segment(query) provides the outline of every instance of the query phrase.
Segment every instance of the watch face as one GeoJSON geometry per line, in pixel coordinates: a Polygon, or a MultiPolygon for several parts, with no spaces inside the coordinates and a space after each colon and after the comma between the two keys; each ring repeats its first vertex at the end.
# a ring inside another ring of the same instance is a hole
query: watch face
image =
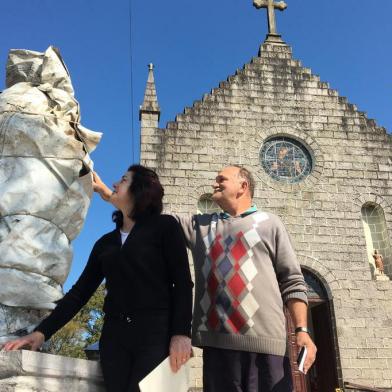
{"type": "Polygon", "coordinates": [[[278,137],[267,140],[260,150],[260,162],[265,171],[274,179],[281,182],[290,183],[298,183],[302,181],[311,173],[312,167],[312,157],[306,147],[297,140],[284,137],[278,137]]]}

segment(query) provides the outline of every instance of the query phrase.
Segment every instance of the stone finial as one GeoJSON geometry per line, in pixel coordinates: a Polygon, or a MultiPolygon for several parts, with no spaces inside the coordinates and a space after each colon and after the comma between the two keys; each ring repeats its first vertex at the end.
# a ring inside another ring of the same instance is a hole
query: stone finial
{"type": "Polygon", "coordinates": [[[158,117],[158,122],[160,115],[160,108],[158,103],[155,84],[154,75],[153,71],[154,67],[151,62],[148,66],[149,71],[146,86],[143,103],[140,107],[139,114],[139,119],[140,121],[143,113],[156,114],[158,117]]]}
{"type": "Polygon", "coordinates": [[[253,0],[254,7],[258,9],[263,8],[267,8],[268,12],[268,31],[267,40],[281,42],[280,36],[277,32],[276,27],[275,13],[275,9],[282,11],[287,8],[287,4],[283,1],[276,2],[273,0],[253,0]]]}

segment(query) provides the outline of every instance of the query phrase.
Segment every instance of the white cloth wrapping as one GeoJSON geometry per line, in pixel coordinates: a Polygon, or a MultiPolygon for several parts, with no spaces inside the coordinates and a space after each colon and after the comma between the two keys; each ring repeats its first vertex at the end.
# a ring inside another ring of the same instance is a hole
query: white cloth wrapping
{"type": "Polygon", "coordinates": [[[36,309],[52,309],[62,296],[62,286],[68,274],[72,258],[71,242],[78,234],[82,228],[92,194],[92,163],[89,154],[99,142],[101,134],[83,128],[80,124],[79,104],[75,99],[69,74],[58,51],[50,46],[45,53],[22,50],[10,50],[7,68],[7,88],[0,95],[0,305],[36,309]]]}

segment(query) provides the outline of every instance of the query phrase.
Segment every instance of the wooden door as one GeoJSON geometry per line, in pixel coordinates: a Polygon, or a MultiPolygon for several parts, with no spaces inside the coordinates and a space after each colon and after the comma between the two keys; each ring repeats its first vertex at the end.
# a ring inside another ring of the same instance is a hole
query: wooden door
{"type": "Polygon", "coordinates": [[[294,327],[291,318],[287,309],[285,311],[287,327],[289,354],[292,371],[293,386],[295,392],[331,392],[339,387],[338,383],[336,367],[336,356],[332,333],[331,322],[331,318],[328,301],[309,299],[308,313],[309,325],[312,325],[311,331],[311,335],[318,349],[315,363],[306,376],[303,373],[299,372],[296,360],[299,352],[296,342],[294,327]]]}
{"type": "Polygon", "coordinates": [[[285,308],[286,323],[288,342],[289,355],[292,373],[293,387],[295,392],[310,392],[307,387],[307,383],[305,377],[298,369],[297,363],[297,359],[299,351],[296,343],[295,332],[295,328],[287,308],[285,308]]]}
{"type": "Polygon", "coordinates": [[[331,317],[329,309],[329,302],[323,302],[311,308],[311,315],[314,327],[314,340],[317,347],[318,348],[315,366],[317,374],[317,392],[330,392],[339,387],[338,382],[336,364],[336,355],[334,347],[331,324],[331,317]]]}

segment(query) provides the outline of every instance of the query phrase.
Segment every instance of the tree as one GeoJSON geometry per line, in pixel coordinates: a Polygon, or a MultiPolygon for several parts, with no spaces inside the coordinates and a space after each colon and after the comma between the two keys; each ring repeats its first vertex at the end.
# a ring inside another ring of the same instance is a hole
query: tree
{"type": "Polygon", "coordinates": [[[103,323],[103,305],[105,294],[105,287],[102,283],[88,302],[79,312],[75,317],[53,336],[45,345],[45,351],[54,354],[62,355],[77,358],[86,358],[84,350],[85,347],[99,340],[101,330],[103,323]]]}

